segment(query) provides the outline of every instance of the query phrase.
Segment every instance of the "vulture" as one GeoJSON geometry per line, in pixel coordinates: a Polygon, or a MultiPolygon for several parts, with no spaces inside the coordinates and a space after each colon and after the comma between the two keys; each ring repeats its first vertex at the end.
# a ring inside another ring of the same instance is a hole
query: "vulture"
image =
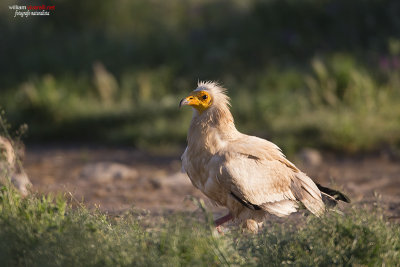
{"type": "Polygon", "coordinates": [[[238,131],[235,126],[233,117],[229,109],[230,101],[225,89],[215,82],[199,82],[198,87],[179,103],[179,107],[190,105],[193,109],[193,115],[187,135],[187,146],[181,158],[182,162],[182,171],[187,173],[193,185],[204,193],[214,204],[225,207],[230,211],[227,215],[214,221],[218,231],[222,224],[231,220],[242,223],[244,227],[253,232],[257,232],[267,214],[271,214],[281,217],[295,212],[303,206],[318,217],[326,210],[325,203],[334,204],[338,201],[350,202],[349,198],[340,192],[320,185],[316,183],[286,158],[278,146],[264,139],[244,134],[238,131]]]}

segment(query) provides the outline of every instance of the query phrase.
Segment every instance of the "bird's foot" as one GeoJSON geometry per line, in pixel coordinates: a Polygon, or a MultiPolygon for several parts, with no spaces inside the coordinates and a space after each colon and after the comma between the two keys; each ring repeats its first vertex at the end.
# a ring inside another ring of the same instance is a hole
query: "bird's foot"
{"type": "Polygon", "coordinates": [[[215,229],[220,235],[224,235],[224,227],[223,229],[222,224],[228,221],[233,219],[232,215],[229,212],[228,214],[214,221],[215,227],[215,229]]]}
{"type": "Polygon", "coordinates": [[[221,235],[224,235],[224,230],[222,226],[220,225],[221,226],[216,226],[215,228],[217,232],[221,235]]]}

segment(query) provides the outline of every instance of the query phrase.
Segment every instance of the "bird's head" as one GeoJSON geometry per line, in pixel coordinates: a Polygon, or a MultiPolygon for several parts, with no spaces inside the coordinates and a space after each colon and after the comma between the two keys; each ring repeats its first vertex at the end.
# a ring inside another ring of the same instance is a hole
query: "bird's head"
{"type": "Polygon", "coordinates": [[[209,108],[212,104],[212,98],[209,92],[202,90],[198,91],[196,90],[192,92],[187,97],[181,100],[179,106],[184,106],[186,105],[191,106],[197,110],[200,114],[209,108]]]}
{"type": "Polygon", "coordinates": [[[217,83],[213,82],[199,82],[197,88],[193,91],[185,98],[180,101],[179,106],[180,107],[187,105],[187,106],[191,106],[199,112],[200,114],[207,110],[211,107],[215,105],[228,105],[229,99],[225,93],[225,89],[221,88],[217,83]]]}

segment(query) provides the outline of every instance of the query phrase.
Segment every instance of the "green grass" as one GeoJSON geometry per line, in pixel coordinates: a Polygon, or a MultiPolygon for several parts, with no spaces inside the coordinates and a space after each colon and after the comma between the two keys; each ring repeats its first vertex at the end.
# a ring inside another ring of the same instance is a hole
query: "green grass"
{"type": "MultiPolygon", "coordinates": [[[[400,149],[400,91],[400,77],[396,69],[376,72],[372,69],[367,68],[349,54],[336,54],[327,58],[314,58],[305,71],[298,68],[267,68],[251,74],[245,80],[240,81],[227,76],[221,80],[228,89],[232,100],[232,111],[236,120],[237,127],[243,132],[267,138],[281,146],[286,153],[290,154],[305,146],[313,147],[349,153],[377,151],[383,148],[400,149]]],[[[29,124],[28,141],[66,141],[90,143],[121,144],[158,151],[175,149],[184,145],[191,115],[190,108],[178,109],[179,100],[196,87],[196,81],[185,79],[174,82],[177,74],[167,68],[163,68],[146,71],[129,72],[118,78],[106,69],[96,66],[92,78],[84,75],[77,78],[65,76],[57,78],[51,75],[29,79],[14,90],[6,91],[0,100],[0,104],[6,109],[9,120],[15,125],[25,123],[29,124]]]]}
{"type": "Polygon", "coordinates": [[[225,0],[147,1],[105,0],[95,4],[74,0],[57,2],[56,12],[45,19],[33,19],[28,23],[13,17],[9,9],[0,10],[0,36],[7,36],[2,44],[4,54],[0,64],[0,105],[5,109],[13,125],[29,124],[27,142],[63,142],[129,145],[159,151],[183,147],[191,111],[178,111],[179,100],[195,87],[198,79],[221,81],[228,89],[233,102],[232,109],[239,128],[245,132],[271,139],[291,154],[304,145],[350,153],[400,148],[400,98],[399,94],[400,42],[399,0],[365,1],[325,0],[269,0],[229,1],[225,0]]]}
{"type": "Polygon", "coordinates": [[[258,235],[246,234],[234,229],[222,236],[213,234],[210,225],[202,218],[196,218],[193,214],[171,215],[155,222],[149,227],[142,221],[150,219],[131,212],[117,217],[108,215],[98,211],[90,211],[81,205],[73,208],[70,201],[61,196],[56,197],[36,195],[24,199],[4,185],[0,191],[0,260],[3,266],[207,266],[280,266],[284,265],[297,266],[399,266],[400,252],[400,225],[388,223],[378,210],[372,212],[356,208],[347,210],[345,216],[332,212],[320,218],[310,216],[297,225],[291,220],[277,224],[270,224],[258,235]]]}

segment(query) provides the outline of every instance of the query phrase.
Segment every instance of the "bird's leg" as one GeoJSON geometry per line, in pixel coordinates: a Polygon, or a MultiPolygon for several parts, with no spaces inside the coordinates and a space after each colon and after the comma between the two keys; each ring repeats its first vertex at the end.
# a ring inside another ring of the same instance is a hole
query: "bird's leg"
{"type": "Polygon", "coordinates": [[[228,214],[214,221],[215,227],[216,225],[216,230],[221,234],[223,234],[223,230],[221,229],[221,225],[226,222],[234,218],[232,217],[231,213],[228,213],[228,214]]]}
{"type": "Polygon", "coordinates": [[[234,218],[232,217],[231,213],[228,213],[228,214],[214,221],[215,226],[218,227],[224,223],[234,218]]]}

